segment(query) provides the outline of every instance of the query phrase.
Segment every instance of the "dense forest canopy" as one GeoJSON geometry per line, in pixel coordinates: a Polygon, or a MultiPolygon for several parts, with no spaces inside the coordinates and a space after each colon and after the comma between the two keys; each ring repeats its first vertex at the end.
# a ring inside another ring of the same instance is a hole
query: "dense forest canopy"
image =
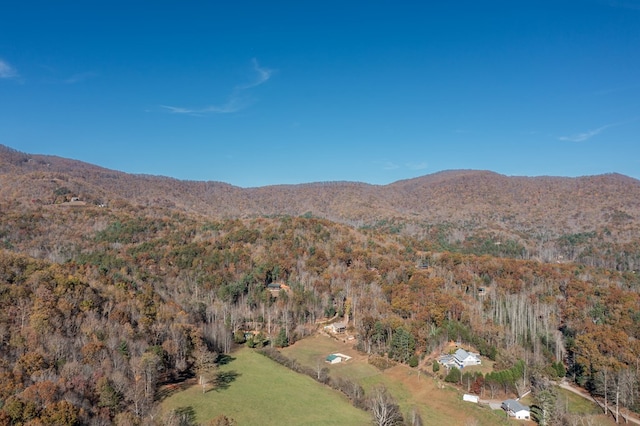
{"type": "Polygon", "coordinates": [[[0,382],[0,424],[112,424],[161,423],[155,394],[160,385],[192,376],[208,362],[207,353],[228,354],[249,330],[261,333],[260,344],[280,342],[290,344],[316,331],[318,321],[335,315],[348,319],[359,351],[405,363],[434,351],[450,340],[464,341],[496,362],[496,374],[485,376],[479,386],[519,386],[513,372],[523,361],[535,377],[567,376],[596,393],[603,393],[602,377],[614,377],[607,386],[631,386],[623,406],[637,410],[637,362],[640,346],[639,206],[640,182],[618,175],[574,179],[510,178],[484,172],[451,172],[381,187],[345,183],[242,189],[222,184],[174,181],[169,179],[126,175],[62,159],[21,154],[6,148],[0,151],[0,382]],[[276,294],[268,288],[276,282],[287,287],[276,294]]]}

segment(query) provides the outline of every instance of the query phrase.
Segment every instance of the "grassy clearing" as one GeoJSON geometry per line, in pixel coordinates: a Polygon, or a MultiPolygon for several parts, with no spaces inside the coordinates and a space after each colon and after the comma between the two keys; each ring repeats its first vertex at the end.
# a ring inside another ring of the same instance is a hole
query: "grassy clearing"
{"type": "MultiPolygon", "coordinates": [[[[240,425],[249,424],[274,425],[288,424],[295,425],[370,425],[370,415],[351,406],[347,399],[337,392],[318,384],[310,378],[293,372],[261,355],[245,348],[233,354],[233,360],[219,369],[230,378],[227,388],[210,391],[203,395],[200,387],[192,386],[167,398],[162,405],[164,412],[175,409],[193,413],[195,422],[203,423],[221,414],[235,419],[240,425]]],[[[319,365],[329,368],[331,376],[351,379],[361,384],[367,394],[375,385],[384,384],[399,404],[403,413],[407,413],[411,408],[417,408],[425,425],[489,425],[534,424],[530,422],[509,421],[502,410],[491,411],[487,406],[461,402],[462,392],[428,375],[418,374],[417,370],[400,365],[381,371],[369,364],[366,356],[355,351],[349,343],[340,342],[321,335],[316,335],[298,342],[282,351],[286,356],[314,369],[319,365]],[[331,365],[324,362],[327,355],[338,352],[354,357],[347,362],[331,365]]],[[[564,401],[570,413],[604,424],[614,424],[611,420],[603,416],[595,404],[567,391],[558,388],[560,401],[564,401]]]]}
{"type": "Polygon", "coordinates": [[[395,366],[383,372],[367,363],[367,357],[354,350],[351,343],[345,343],[320,335],[315,335],[300,341],[282,351],[287,357],[296,359],[299,363],[316,368],[318,361],[322,362],[328,354],[337,352],[352,356],[350,361],[328,366],[331,377],[342,377],[357,381],[362,385],[366,393],[376,385],[383,384],[394,397],[400,406],[403,413],[407,413],[412,408],[416,408],[421,415],[425,425],[462,425],[466,423],[481,425],[492,425],[509,424],[502,410],[492,411],[486,406],[462,402],[462,394],[455,388],[448,386],[442,387],[440,382],[429,376],[419,375],[416,369],[412,369],[402,365],[395,366]]]}
{"type": "Polygon", "coordinates": [[[558,386],[556,389],[558,393],[558,399],[562,405],[564,405],[568,413],[573,414],[601,414],[602,410],[593,402],[579,396],[558,386]]]}
{"type": "Polygon", "coordinates": [[[203,423],[221,414],[235,419],[239,425],[280,425],[284,424],[299,425],[370,425],[370,415],[352,406],[346,398],[339,393],[319,384],[310,378],[293,372],[263,356],[247,348],[242,348],[231,356],[236,359],[220,367],[220,371],[233,378],[224,389],[211,390],[204,394],[200,386],[193,386],[183,391],[170,396],[162,402],[162,411],[178,410],[195,413],[195,422],[203,423]]]}
{"type": "Polygon", "coordinates": [[[593,424],[605,426],[608,425],[615,425],[615,422],[612,416],[605,416],[601,408],[598,407],[594,402],[579,396],[574,393],[558,387],[556,389],[558,396],[558,401],[569,414],[573,416],[574,419],[584,419],[584,424],[593,424]]]}

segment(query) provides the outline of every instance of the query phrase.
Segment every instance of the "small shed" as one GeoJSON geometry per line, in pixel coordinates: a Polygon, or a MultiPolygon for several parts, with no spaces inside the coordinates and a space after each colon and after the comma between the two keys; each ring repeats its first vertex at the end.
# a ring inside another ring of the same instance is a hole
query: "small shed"
{"type": "Polygon", "coordinates": [[[331,354],[326,357],[326,362],[330,363],[331,364],[336,364],[341,362],[342,360],[343,359],[339,356],[335,354],[331,354]]]}
{"type": "Polygon", "coordinates": [[[470,394],[464,394],[463,397],[463,401],[477,403],[479,403],[479,396],[470,394]]]}

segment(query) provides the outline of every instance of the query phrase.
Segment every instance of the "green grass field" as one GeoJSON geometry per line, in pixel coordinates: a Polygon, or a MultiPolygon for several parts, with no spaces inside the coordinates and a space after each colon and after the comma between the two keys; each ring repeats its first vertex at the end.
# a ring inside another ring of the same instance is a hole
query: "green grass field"
{"type": "Polygon", "coordinates": [[[220,367],[220,371],[232,378],[224,389],[210,390],[203,395],[201,386],[194,386],[170,396],[162,402],[163,413],[178,409],[195,413],[195,422],[204,423],[221,414],[234,419],[240,425],[279,425],[369,425],[371,420],[369,414],[352,406],[345,396],[314,381],[310,378],[293,372],[250,349],[242,348],[232,354],[232,361],[220,367]]]}
{"type": "Polygon", "coordinates": [[[401,365],[389,369],[384,372],[369,364],[365,356],[352,349],[350,345],[322,335],[314,335],[300,341],[282,351],[287,357],[295,359],[301,364],[314,367],[328,355],[337,352],[354,357],[350,361],[328,366],[330,376],[346,378],[356,381],[364,388],[366,393],[375,386],[383,384],[398,402],[403,413],[407,413],[411,408],[416,408],[420,414],[425,425],[462,425],[466,424],[489,425],[509,424],[502,410],[493,411],[484,406],[462,402],[462,393],[450,386],[440,387],[435,379],[424,375],[418,376],[417,370],[401,365]]]}
{"type": "Polygon", "coordinates": [[[558,394],[558,398],[560,403],[565,406],[566,411],[572,414],[601,414],[602,410],[593,402],[583,398],[573,393],[558,387],[556,390],[558,394]]]}
{"type": "MultiPolygon", "coordinates": [[[[309,377],[295,373],[246,347],[232,354],[233,360],[219,369],[231,379],[226,388],[208,391],[204,396],[200,387],[193,386],[166,398],[161,404],[164,412],[174,409],[194,413],[196,422],[203,423],[221,414],[235,419],[239,425],[336,425],[367,425],[371,423],[371,415],[353,407],[345,397],[338,392],[319,384],[309,377]]],[[[321,335],[315,335],[300,341],[282,351],[284,355],[314,369],[320,364],[329,368],[329,376],[346,378],[360,383],[367,393],[375,386],[383,384],[394,397],[405,415],[411,408],[417,408],[425,425],[503,425],[524,423],[506,419],[503,410],[490,410],[488,406],[462,402],[461,391],[428,375],[418,375],[417,370],[401,365],[382,371],[369,364],[366,356],[358,353],[349,345],[321,335]],[[352,356],[352,360],[332,365],[324,363],[326,356],[337,352],[352,356]]],[[[609,420],[600,414],[596,405],[559,388],[559,396],[572,414],[589,417],[604,424],[611,424],[609,420]]]]}

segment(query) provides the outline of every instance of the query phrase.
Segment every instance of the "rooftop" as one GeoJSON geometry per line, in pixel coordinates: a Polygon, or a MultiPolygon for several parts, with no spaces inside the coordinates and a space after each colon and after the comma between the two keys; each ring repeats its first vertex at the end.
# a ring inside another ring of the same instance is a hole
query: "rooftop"
{"type": "Polygon", "coordinates": [[[503,401],[502,405],[502,407],[514,412],[518,412],[523,410],[530,411],[529,407],[522,404],[518,401],[511,399],[510,399],[503,401]]]}

